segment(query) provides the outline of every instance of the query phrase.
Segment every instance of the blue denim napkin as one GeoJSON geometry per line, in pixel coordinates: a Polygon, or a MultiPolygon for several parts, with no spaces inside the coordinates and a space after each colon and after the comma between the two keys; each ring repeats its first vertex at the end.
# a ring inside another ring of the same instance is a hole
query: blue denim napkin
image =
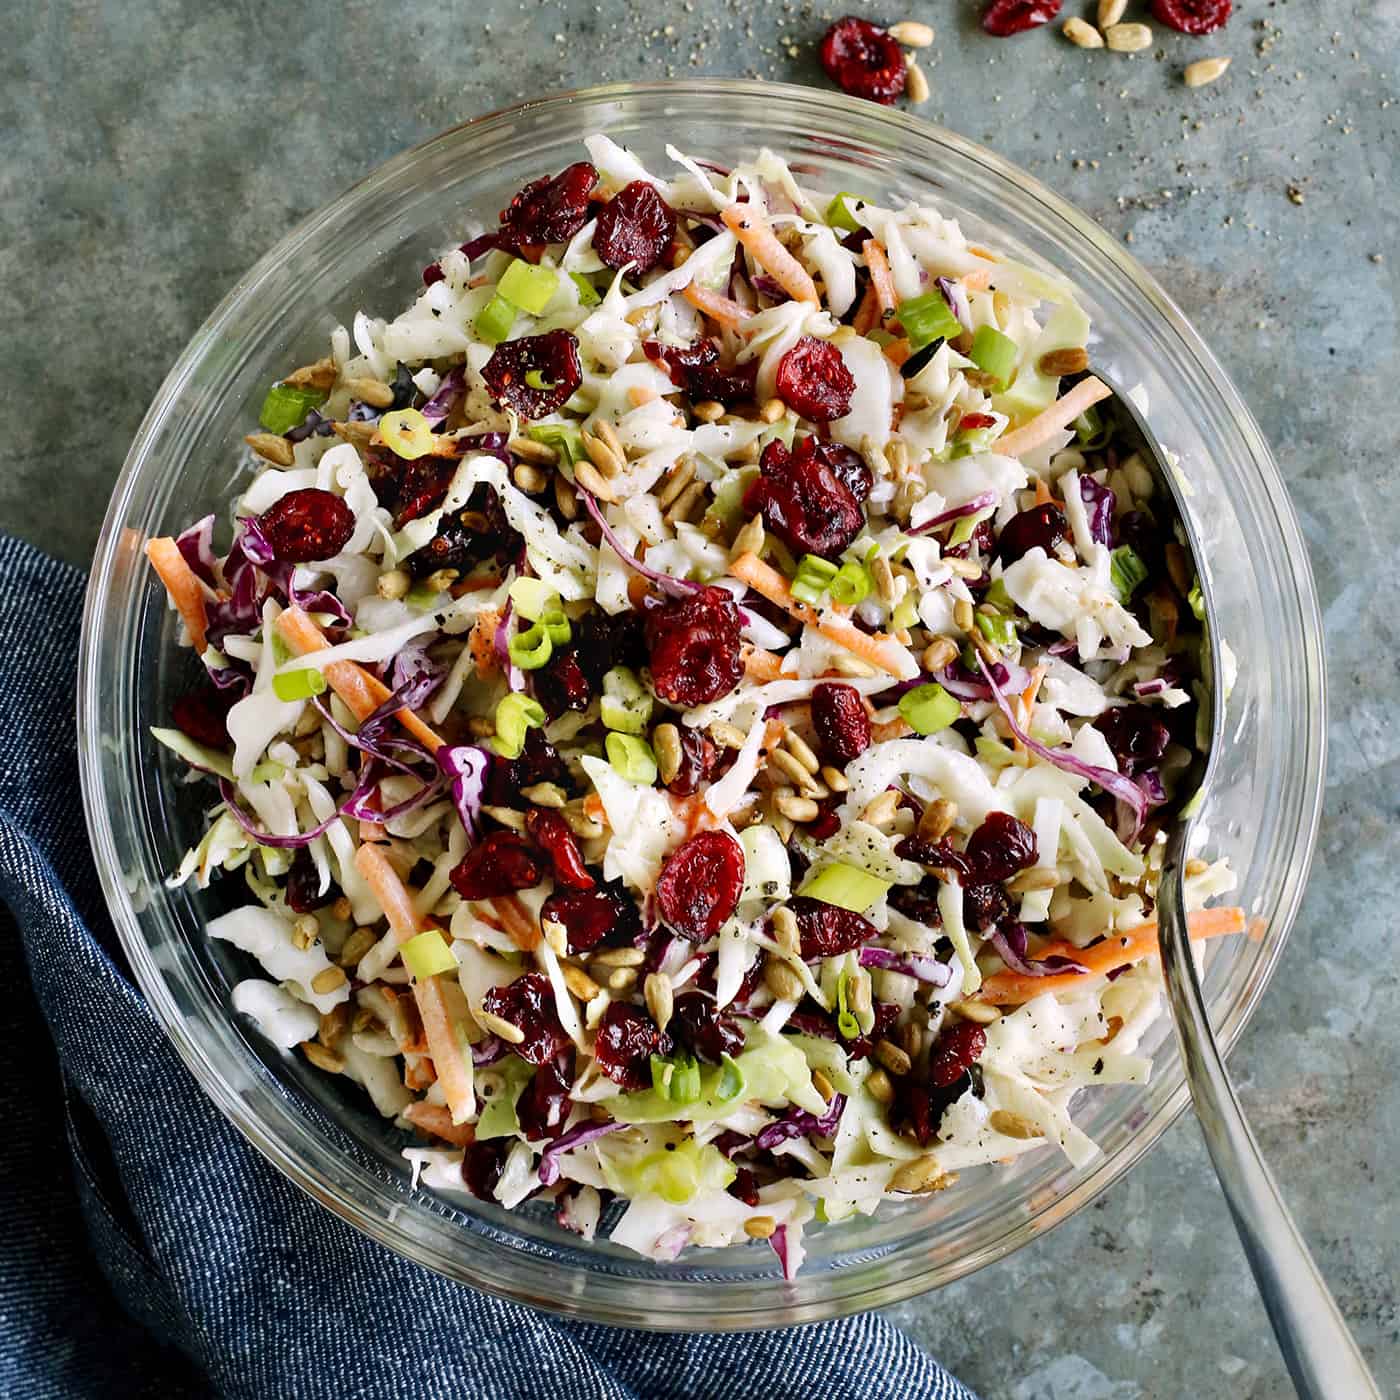
{"type": "Polygon", "coordinates": [[[82,819],[74,734],[75,671],[83,577],[16,540],[0,535],[0,902],[0,976],[7,991],[0,1033],[0,1396],[26,1400],[199,1396],[487,1400],[590,1397],[692,1397],[975,1400],[969,1391],[887,1323],[871,1314],[822,1325],[743,1336],[666,1336],[564,1322],[456,1285],[390,1254],[312,1202],[277,1174],[205,1100],[129,980],[98,889],[82,819]]]}

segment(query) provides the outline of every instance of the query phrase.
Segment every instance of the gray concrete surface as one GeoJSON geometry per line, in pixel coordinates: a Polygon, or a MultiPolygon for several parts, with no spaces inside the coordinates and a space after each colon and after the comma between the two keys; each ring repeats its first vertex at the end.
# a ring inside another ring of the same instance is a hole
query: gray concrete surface
{"type": "MultiPolygon", "coordinates": [[[[1050,29],[998,43],[976,29],[974,3],[890,2],[875,18],[925,18],[939,33],[926,61],[934,92],[923,113],[993,147],[1049,182],[1131,244],[1205,333],[1272,438],[1311,545],[1328,621],[1332,714],[1326,821],[1307,907],[1268,997],[1233,1062],[1265,1149],[1388,1394],[1400,1375],[1395,1158],[1400,1149],[1393,873],[1400,868],[1400,644],[1393,606],[1400,436],[1396,299],[1400,271],[1400,0],[1347,4],[1243,0],[1225,32],[1192,42],[1158,29],[1155,46],[1136,56],[1076,50],[1050,29]],[[1223,81],[1193,93],[1180,82],[1185,61],[1218,53],[1234,58],[1223,81]]],[[[645,9],[614,0],[405,4],[54,0],[40,7],[8,2],[0,65],[0,414],[9,444],[0,476],[0,524],[79,564],[89,559],[111,480],[169,362],[225,289],[293,222],[401,147],[468,116],[541,92],[630,77],[741,74],[823,84],[814,46],[832,12],[807,4],[693,0],[645,9]]],[[[1186,1121],[1106,1197],[1030,1250],[892,1315],[991,1400],[1134,1400],[1138,1397],[1283,1396],[1287,1385],[1193,1124],[1186,1121]]]]}

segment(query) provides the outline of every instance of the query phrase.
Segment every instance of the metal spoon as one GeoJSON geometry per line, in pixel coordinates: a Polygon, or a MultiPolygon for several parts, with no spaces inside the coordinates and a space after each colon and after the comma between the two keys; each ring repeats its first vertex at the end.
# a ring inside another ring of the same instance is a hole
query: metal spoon
{"type": "MultiPolygon", "coordinates": [[[[1206,1144],[1293,1384],[1303,1400],[1379,1400],[1380,1393],[1269,1172],[1242,1111],[1212,1031],[1189,942],[1184,901],[1184,871],[1193,813],[1180,814],[1168,834],[1158,888],[1161,959],[1188,1083],[1206,1144]]],[[[1105,402],[1123,435],[1131,438],[1156,478],[1160,494],[1174,505],[1194,566],[1204,553],[1172,468],[1136,405],[1103,374],[1095,371],[1115,396],[1105,402]]],[[[1220,673],[1219,634],[1204,571],[1200,567],[1211,662],[1205,681],[1210,709],[1210,746],[1181,781],[1180,790],[1189,797],[1208,782],[1224,728],[1224,698],[1214,680],[1220,673]]]]}

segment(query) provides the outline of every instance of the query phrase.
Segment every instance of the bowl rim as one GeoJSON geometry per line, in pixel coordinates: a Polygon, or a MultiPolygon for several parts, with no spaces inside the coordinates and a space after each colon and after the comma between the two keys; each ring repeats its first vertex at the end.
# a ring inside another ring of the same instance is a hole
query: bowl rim
{"type": "MultiPolygon", "coordinates": [[[[699,93],[738,99],[764,97],[811,104],[829,118],[846,111],[866,121],[881,120],[920,142],[934,141],[1009,183],[1116,266],[1213,381],[1250,457],[1280,488],[1284,483],[1271,449],[1251,412],[1209,348],[1150,273],[1094,220],[1010,161],[949,129],[906,113],[814,87],[739,78],[696,78],[596,85],[511,104],[452,125],[390,157],[295,224],[229,289],[185,344],[144,415],[113,489],[85,594],[76,696],[80,773],[87,830],[105,900],[139,987],[175,1050],[211,1102],[257,1151],[300,1190],[368,1237],[405,1258],[393,1221],[369,1214],[336,1183],[295,1156],[219,1074],[184,1020],[143,936],[134,899],[121,877],[116,837],[103,788],[99,715],[100,631],[122,538],[121,522],[146,460],[148,444],[221,330],[295,247],[436,147],[474,130],[584,103],[699,93]]],[[[838,1317],[901,1301],[967,1276],[1012,1252],[1072,1216],[1137,1164],[1187,1108],[1190,1096],[1179,1065],[1177,1086],[1131,1139],[1075,1185],[1011,1224],[1000,1237],[946,1265],[939,1280],[915,1269],[819,1303],[794,1307],[778,1298],[760,1313],[728,1316],[706,1330],[735,1331],[838,1317]]],[[[1273,528],[1303,566],[1297,575],[1308,676],[1317,696],[1310,723],[1317,759],[1310,784],[1305,777],[1294,849],[1301,852],[1264,955],[1217,1037],[1226,1056],[1238,1042],[1271,981],[1299,911],[1315,852],[1324,794],[1326,687],[1320,606],[1297,515],[1285,490],[1272,492],[1273,528]]],[[[500,1279],[451,1269],[443,1260],[414,1259],[451,1280],[554,1313],[647,1330],[688,1330],[685,1320],[577,1304],[572,1298],[539,1296],[500,1279]]]]}

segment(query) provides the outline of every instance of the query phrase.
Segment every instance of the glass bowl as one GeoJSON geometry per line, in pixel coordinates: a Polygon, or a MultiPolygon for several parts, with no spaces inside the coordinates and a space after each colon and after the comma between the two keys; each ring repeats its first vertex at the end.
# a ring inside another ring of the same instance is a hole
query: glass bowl
{"type": "Polygon", "coordinates": [[[1211,944],[1206,983],[1213,1021],[1225,1046],[1238,1039],[1280,953],[1305,884],[1322,796],[1324,699],[1320,620],[1305,547],[1267,443],[1214,357],[1157,284],[1109,235],[1034,180],[976,144],[900,113],[833,93],[746,80],[607,86],[524,105],[464,124],[394,159],[297,227],[234,287],[180,355],[141,426],[111,500],[87,595],[79,686],[81,757],[88,827],[107,899],[137,981],[180,1053],[218,1108],[295,1184],[388,1248],[456,1280],[539,1307],[600,1322],[663,1329],[743,1329],[807,1322],[888,1304],[954,1280],[1026,1244],[1094,1198],[1148,1150],[1188,1102],[1169,1022],[1159,1024],[1152,1083],[1083,1094],[1076,1117],[1104,1154],[1079,1170],[1050,1148],[968,1174],[947,1194],[886,1205],[875,1218],[809,1232],[810,1259],[794,1282],[783,1282],[771,1252],[759,1246],[692,1252],[664,1266],[563,1232],[546,1213],[515,1213],[411,1190],[398,1136],[349,1086],[269,1049],[229,1011],[229,987],[247,970],[202,925],[243,891],[235,878],[204,893],[162,885],[197,832],[208,789],[180,783],[179,765],[146,736],[192,673],[163,597],[140,552],[147,535],[172,533],[211,509],[226,520],[238,450],[267,382],[325,351],[329,329],[362,308],[391,314],[415,292],[421,266],[463,235],[467,215],[490,218],[523,182],[580,158],[580,137],[602,129],[660,169],[668,139],[692,154],[728,160],[766,145],[783,153],[812,187],[926,200],[960,219],[969,237],[1054,268],[1075,282],[1095,325],[1094,359],[1122,385],[1144,384],[1155,431],[1182,459],[1222,629],[1240,660],[1223,753],[1202,820],[1204,845],[1230,857],[1240,876],[1239,898],[1264,935],[1211,944]]]}

